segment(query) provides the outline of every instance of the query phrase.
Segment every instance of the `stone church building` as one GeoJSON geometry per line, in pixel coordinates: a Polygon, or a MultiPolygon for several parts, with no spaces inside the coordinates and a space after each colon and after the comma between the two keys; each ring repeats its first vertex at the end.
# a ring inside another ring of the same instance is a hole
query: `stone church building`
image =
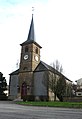
{"type": "Polygon", "coordinates": [[[19,45],[21,45],[21,49],[20,64],[19,69],[11,73],[10,72],[9,89],[9,99],[13,100],[17,98],[23,98],[23,96],[26,96],[27,100],[52,100],[53,98],[53,92],[49,89],[49,85],[47,84],[49,84],[50,76],[51,74],[55,75],[55,73],[58,78],[60,75],[60,74],[64,77],[67,82],[71,83],[71,81],[62,74],[56,70],[52,67],[40,60],[40,49],[42,48],[35,40],[34,27],[33,16],[32,14],[32,18],[29,31],[27,40],[21,44],[19,45]]]}

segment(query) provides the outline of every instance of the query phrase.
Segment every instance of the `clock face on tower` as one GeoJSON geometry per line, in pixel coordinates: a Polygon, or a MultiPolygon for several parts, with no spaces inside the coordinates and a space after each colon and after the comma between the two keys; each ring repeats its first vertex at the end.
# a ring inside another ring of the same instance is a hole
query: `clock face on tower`
{"type": "Polygon", "coordinates": [[[24,55],[24,60],[27,60],[28,59],[28,55],[24,55]]]}

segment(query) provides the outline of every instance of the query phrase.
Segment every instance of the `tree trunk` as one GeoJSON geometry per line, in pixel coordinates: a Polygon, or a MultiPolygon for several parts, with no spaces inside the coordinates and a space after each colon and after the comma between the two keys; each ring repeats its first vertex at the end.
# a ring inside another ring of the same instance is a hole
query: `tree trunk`
{"type": "Polygon", "coordinates": [[[56,93],[54,93],[54,101],[56,101],[56,93]]]}

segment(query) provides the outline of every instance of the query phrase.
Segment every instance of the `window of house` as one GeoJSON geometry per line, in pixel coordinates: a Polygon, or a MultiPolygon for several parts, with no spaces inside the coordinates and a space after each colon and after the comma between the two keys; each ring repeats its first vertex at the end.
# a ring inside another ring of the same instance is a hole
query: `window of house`
{"type": "Polygon", "coordinates": [[[37,47],[35,52],[36,52],[37,55],[38,53],[38,49],[37,47]]]}
{"type": "Polygon", "coordinates": [[[28,47],[26,45],[25,50],[25,52],[28,52],[28,47]]]}
{"type": "Polygon", "coordinates": [[[81,93],[78,93],[79,96],[81,96],[81,93]]]}

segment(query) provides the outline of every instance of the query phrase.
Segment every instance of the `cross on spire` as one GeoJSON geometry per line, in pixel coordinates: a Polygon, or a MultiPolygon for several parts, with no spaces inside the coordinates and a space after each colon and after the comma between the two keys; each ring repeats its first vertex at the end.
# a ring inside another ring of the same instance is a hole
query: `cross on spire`
{"type": "Polygon", "coordinates": [[[34,7],[32,7],[32,16],[34,13],[34,7]]]}

